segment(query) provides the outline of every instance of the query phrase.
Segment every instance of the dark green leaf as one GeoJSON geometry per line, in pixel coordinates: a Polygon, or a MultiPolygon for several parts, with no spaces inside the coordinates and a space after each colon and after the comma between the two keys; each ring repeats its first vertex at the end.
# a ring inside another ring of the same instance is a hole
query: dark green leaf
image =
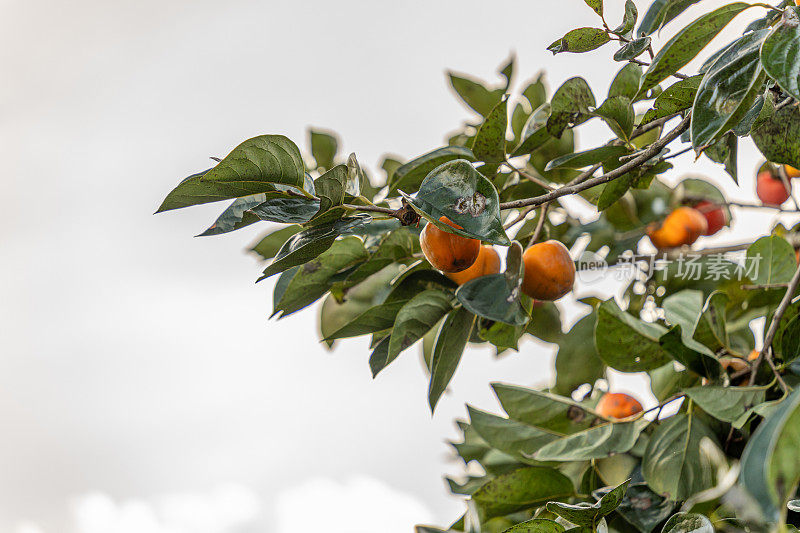
{"type": "Polygon", "coordinates": [[[459,76],[451,72],[448,75],[451,85],[457,94],[463,101],[469,107],[484,117],[488,115],[489,113],[500,100],[505,91],[504,89],[499,89],[491,90],[485,87],[482,83],[466,77],[459,76]]]}
{"type": "Polygon", "coordinates": [[[619,422],[611,423],[607,422],[561,438],[543,447],[532,456],[539,461],[578,461],[602,458],[617,454],[626,452],[633,448],[640,434],[650,424],[648,420],[641,418],[631,422],[619,422]]]}
{"type": "Polygon", "coordinates": [[[690,414],[678,414],[662,422],[651,437],[644,455],[642,466],[643,475],[649,486],[656,492],[671,500],[683,500],[714,485],[716,468],[701,446],[701,442],[706,440],[712,444],[718,446],[716,437],[708,427],[697,417],[690,414]]]}
{"type": "Polygon", "coordinates": [[[619,70],[611,84],[608,93],[608,98],[621,97],[626,97],[629,101],[633,99],[637,93],[642,74],[642,67],[634,63],[628,63],[619,70]]]}
{"type": "Polygon", "coordinates": [[[349,179],[348,167],[344,165],[337,165],[313,181],[317,195],[320,199],[320,204],[318,213],[322,215],[332,208],[340,205],[344,202],[345,192],[349,179]]]}
{"type": "Polygon", "coordinates": [[[787,164],[800,169],[800,108],[796,106],[787,106],[776,111],[762,122],[757,121],[754,125],[751,134],[752,139],[766,159],[774,163],[787,164]]]}
{"type": "MultiPolygon", "coordinates": [[[[258,194],[236,199],[223,211],[211,226],[198,236],[206,236],[222,234],[244,227],[242,224],[242,218],[245,212],[266,200],[266,195],[262,194],[258,194]]],[[[251,219],[248,224],[253,223],[258,221],[258,219],[251,219]]]]}
{"type": "Polygon", "coordinates": [[[633,525],[641,532],[650,533],[671,514],[676,505],[650,490],[645,483],[632,483],[628,487],[625,498],[616,510],[626,521],[633,525]]]}
{"type": "Polygon", "coordinates": [[[517,524],[508,529],[504,530],[503,533],[564,533],[565,529],[562,525],[552,520],[541,518],[535,518],[517,524]]]}
{"type": "Polygon", "coordinates": [[[266,221],[282,223],[292,223],[303,224],[311,220],[319,210],[320,200],[302,197],[272,197],[242,213],[241,221],[235,225],[235,229],[259,221],[266,221]]]}
{"type": "Polygon", "coordinates": [[[618,160],[621,156],[629,153],[629,151],[625,146],[605,145],[598,148],[590,149],[585,151],[567,154],[551,161],[546,165],[546,170],[550,170],[558,168],[582,169],[609,159],[614,159],[618,160]]]}
{"type": "Polygon", "coordinates": [[[563,518],[573,524],[581,526],[586,526],[594,528],[601,518],[611,513],[620,505],[624,498],[630,480],[627,480],[604,494],[601,499],[593,504],[585,502],[574,504],[570,504],[558,502],[548,502],[546,506],[547,510],[563,518]]]}
{"type": "Polygon", "coordinates": [[[471,425],[475,430],[491,447],[508,454],[523,463],[532,463],[530,457],[542,446],[558,438],[557,434],[512,420],[500,417],[468,406],[468,411],[471,425]]]}
{"type": "Polygon", "coordinates": [[[391,362],[404,350],[421,338],[437,324],[442,317],[452,309],[452,296],[444,291],[434,289],[430,289],[417,294],[402,307],[396,317],[390,340],[387,346],[385,359],[371,359],[370,364],[374,376],[391,362]]]}
{"type": "Polygon", "coordinates": [[[798,44],[800,40],[800,7],[791,6],[784,10],[780,22],[776,25],[763,43],[761,50],[761,62],[764,69],[770,77],[776,81],[783,91],[797,100],[800,100],[800,48],[798,44]]]}
{"type": "Polygon", "coordinates": [[[603,186],[602,191],[597,201],[597,211],[604,211],[610,207],[625,195],[632,185],[636,177],[636,174],[628,173],[619,178],[609,182],[603,186]]]}
{"type": "Polygon", "coordinates": [[[674,515],[667,521],[662,529],[662,533],[714,533],[715,529],[709,519],[705,516],[700,514],[686,513],[681,512],[674,515]]]}
{"type": "Polygon", "coordinates": [[[569,434],[589,428],[598,418],[588,411],[579,403],[570,398],[532,389],[493,382],[492,386],[503,408],[511,418],[526,424],[561,434],[569,434]]]}
{"type": "Polygon", "coordinates": [[[463,308],[457,308],[447,315],[435,341],[431,364],[431,375],[428,394],[429,403],[432,413],[455,372],[467,342],[470,337],[475,321],[475,316],[463,308]]]}
{"type": "Polygon", "coordinates": [[[713,379],[718,378],[722,371],[720,364],[710,349],[692,338],[691,334],[683,333],[681,325],[676,325],[659,339],[660,346],[675,359],[689,369],[698,374],[713,379]]]}
{"type": "MultiPolygon", "coordinates": [[[[585,383],[594,385],[595,381],[603,377],[605,366],[597,354],[594,344],[585,340],[593,337],[596,320],[596,314],[592,312],[575,323],[569,332],[561,337],[558,342],[558,350],[555,363],[556,373],[556,382],[554,391],[560,394],[570,395],[577,387],[585,383]]],[[[536,321],[539,309],[535,309],[533,321],[536,321]]],[[[560,322],[557,327],[560,334],[560,322]]]]}
{"type": "Polygon", "coordinates": [[[494,244],[509,245],[510,241],[503,230],[500,218],[498,193],[492,183],[472,167],[468,161],[456,160],[444,164],[431,171],[421,185],[416,198],[405,197],[415,210],[430,223],[445,231],[466,237],[479,239],[494,244]],[[464,229],[454,228],[440,221],[442,215],[464,229]]]}
{"type": "Polygon", "coordinates": [[[764,402],[766,387],[745,387],[733,386],[727,387],[710,385],[686,389],[685,394],[692,399],[706,412],[715,418],[729,423],[733,422],[754,406],[764,402]]]}
{"type": "Polygon", "coordinates": [[[161,212],[184,207],[246,196],[275,190],[275,184],[282,184],[302,188],[304,183],[305,168],[298,148],[292,141],[282,135],[262,135],[244,141],[235,148],[212,169],[188,177],[167,195],[157,212],[161,212]]]}
{"type": "Polygon", "coordinates": [[[551,101],[551,111],[547,123],[547,130],[552,136],[560,138],[565,129],[571,124],[576,125],[585,121],[590,117],[588,108],[596,106],[595,98],[587,82],[582,77],[573,77],[564,82],[555,93],[551,101]]]}
{"type": "Polygon", "coordinates": [[[702,16],[682,29],[662,47],[643,76],[639,91],[640,95],[661,82],[687,64],[739,13],[751,6],[741,2],[736,2],[724,6],[702,16]]]}
{"type": "Polygon", "coordinates": [[[625,37],[630,37],[632,33],[638,17],[638,10],[635,4],[632,0],[626,0],[624,16],[622,23],[612,31],[616,34],[625,37]]]}
{"type": "Polygon", "coordinates": [[[369,223],[371,217],[364,215],[357,215],[307,229],[300,232],[291,237],[281,248],[273,261],[264,271],[260,280],[281,272],[291,267],[303,264],[315,258],[332,246],[333,243],[338,236],[345,234],[369,223]]]}
{"type": "Polygon", "coordinates": [[[691,5],[698,2],[700,0],[654,0],[643,18],[638,31],[638,35],[649,35],[655,32],[675,18],[691,5]]]}
{"type": "Polygon", "coordinates": [[[636,58],[645,52],[651,44],[651,36],[644,36],[633,40],[627,43],[623,46],[614,54],[613,59],[616,61],[629,61],[636,58]]]}
{"type": "Polygon", "coordinates": [[[548,132],[546,126],[547,121],[550,115],[550,103],[545,103],[531,114],[524,125],[520,136],[521,140],[517,147],[513,151],[511,155],[514,157],[530,153],[539,148],[552,138],[548,132]]]}
{"type": "Polygon", "coordinates": [[[518,469],[495,478],[472,494],[472,499],[486,518],[505,515],[520,510],[531,508],[551,500],[560,499],[571,496],[574,491],[571,480],[553,468],[532,466],[518,469]]]}
{"type": "Polygon", "coordinates": [[[462,146],[448,146],[433,151],[420,156],[398,167],[394,172],[390,182],[389,195],[396,194],[398,189],[410,194],[416,192],[424,179],[433,169],[449,161],[456,159],[466,159],[473,162],[476,158],[470,149],[462,146]]]}
{"type": "Polygon", "coordinates": [[[266,260],[274,257],[283,245],[289,238],[303,229],[301,226],[291,225],[292,226],[283,227],[264,236],[251,250],[266,260]]]}
{"type": "Polygon", "coordinates": [[[631,102],[629,98],[625,96],[610,97],[599,106],[592,114],[601,118],[607,124],[614,134],[622,140],[628,141],[634,126],[635,113],[631,102]]]}
{"type": "Polygon", "coordinates": [[[603,0],[584,0],[586,4],[596,12],[599,16],[603,17],[603,0]]]}
{"type": "Polygon", "coordinates": [[[613,299],[602,303],[598,308],[598,319],[595,331],[595,341],[599,357],[609,366],[624,372],[634,372],[651,370],[663,365],[669,361],[669,357],[659,344],[659,339],[667,331],[664,327],[657,324],[647,323],[621,310],[613,299]]]}
{"type": "Polygon", "coordinates": [[[800,357],[800,316],[795,316],[781,324],[782,328],[781,334],[779,339],[780,351],[779,353],[784,362],[789,363],[800,357]]]}
{"type": "Polygon", "coordinates": [[[309,129],[309,142],[312,156],[316,162],[317,168],[323,171],[330,169],[334,166],[334,162],[338,149],[338,139],[334,133],[320,130],[309,129]]]}
{"type": "Polygon", "coordinates": [[[492,110],[481,125],[476,135],[473,139],[471,147],[476,159],[488,163],[499,163],[505,160],[505,147],[506,141],[505,136],[507,128],[507,99],[503,98],[492,110]]]}
{"type": "Polygon", "coordinates": [[[738,124],[750,108],[763,89],[764,74],[760,64],[759,48],[766,34],[766,29],[742,36],[737,44],[719,57],[705,75],[698,89],[693,108],[691,129],[692,143],[695,150],[701,150],[738,124]]]}
{"type": "Polygon", "coordinates": [[[737,165],[738,143],[738,139],[736,135],[733,131],[728,131],[706,148],[704,154],[713,161],[724,165],[726,171],[732,178],[738,185],[738,170],[737,165]]]}
{"type": "Polygon", "coordinates": [[[642,124],[646,124],[655,120],[665,117],[692,107],[698,88],[702,80],[702,76],[698,75],[679,81],[665,89],[654,101],[653,108],[647,111],[642,120],[642,124]]]}
{"type": "Polygon", "coordinates": [[[585,27],[576,29],[570,31],[557,41],[551,44],[547,49],[555,54],[563,52],[581,53],[590,51],[596,49],[610,41],[610,37],[606,31],[598,28],[585,27]]]}

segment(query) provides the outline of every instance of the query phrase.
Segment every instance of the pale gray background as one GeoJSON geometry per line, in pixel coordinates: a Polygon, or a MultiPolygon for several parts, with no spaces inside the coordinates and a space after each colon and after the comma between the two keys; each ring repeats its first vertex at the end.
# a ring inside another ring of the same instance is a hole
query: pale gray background
{"type": "MultiPolygon", "coordinates": [[[[445,134],[471,115],[448,92],[443,71],[450,67],[496,81],[494,69],[513,49],[519,54],[517,85],[545,67],[552,88],[575,73],[587,77],[601,99],[617,67],[610,60],[613,46],[589,56],[549,54],[544,47],[571,28],[598,23],[592,12],[579,0],[519,2],[327,2],[49,1],[20,0],[0,2],[0,143],[3,205],[0,217],[0,532],[163,533],[297,532],[323,523],[330,532],[407,531],[417,520],[444,524],[461,512],[462,504],[447,494],[440,475],[458,468],[446,462],[445,438],[453,435],[452,419],[463,414],[466,401],[491,409],[495,406],[487,385],[491,379],[545,385],[551,377],[552,349],[527,342],[520,353],[494,362],[488,350],[470,350],[433,420],[427,410],[426,381],[415,350],[407,352],[375,381],[370,378],[364,341],[344,342],[335,353],[326,353],[316,339],[314,309],[279,322],[269,321],[272,281],[253,285],[261,267],[242,251],[260,232],[252,228],[221,237],[193,239],[224,207],[218,204],[152,216],[163,195],[185,175],[208,167],[210,155],[222,156],[243,139],[262,133],[285,133],[305,149],[306,125],[335,129],[361,161],[372,168],[385,151],[409,158],[441,145],[445,134]]],[[[748,145],[741,151],[742,189],[734,188],[720,168],[702,161],[691,170],[709,172],[736,197],[750,199],[757,153],[748,145]]],[[[717,240],[735,242],[764,230],[771,215],[745,215],[735,231],[724,231],[717,240]]],[[[644,396],[645,383],[636,376],[614,376],[613,384],[644,396]]],[[[602,125],[593,125],[581,140],[586,148],[609,136],[602,125]]],[[[607,0],[610,22],[620,19],[621,0],[607,0]]],[[[691,10],[684,20],[722,2],[710,0],[691,10]]],[[[760,9],[733,23],[729,37],[760,9]]]]}

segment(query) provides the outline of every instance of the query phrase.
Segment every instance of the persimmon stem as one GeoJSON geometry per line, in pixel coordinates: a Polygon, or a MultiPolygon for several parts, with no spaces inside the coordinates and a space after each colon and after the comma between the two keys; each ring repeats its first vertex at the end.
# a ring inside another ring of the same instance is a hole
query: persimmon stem
{"type": "MultiPolygon", "coordinates": [[[[516,209],[533,205],[541,205],[566,195],[576,194],[585,190],[614,180],[637,168],[658,155],[664,147],[680,136],[689,127],[691,115],[687,115],[677,126],[663,137],[653,143],[636,158],[600,176],[587,178],[583,181],[576,182],[586,175],[590,176],[594,173],[591,169],[568,184],[540,196],[508,202],[500,204],[500,209],[516,209]]],[[[600,168],[596,164],[593,169],[600,168]]]]}

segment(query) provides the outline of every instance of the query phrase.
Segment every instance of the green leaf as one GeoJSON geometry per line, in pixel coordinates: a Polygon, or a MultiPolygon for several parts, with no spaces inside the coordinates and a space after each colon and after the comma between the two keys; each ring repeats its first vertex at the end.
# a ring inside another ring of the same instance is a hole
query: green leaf
{"type": "Polygon", "coordinates": [[[303,229],[300,225],[291,225],[274,231],[262,237],[260,241],[251,248],[251,250],[266,260],[274,257],[283,245],[289,238],[303,229]]]}
{"type": "MultiPolygon", "coordinates": [[[[556,393],[569,395],[579,386],[585,383],[592,385],[599,379],[603,377],[605,366],[602,360],[598,356],[594,343],[585,341],[593,337],[596,320],[596,314],[592,312],[575,323],[569,332],[561,337],[558,341],[558,349],[555,362],[556,372],[556,383],[554,389],[556,393]]],[[[540,309],[534,311],[534,322],[540,309]]]]}
{"type": "Polygon", "coordinates": [[[510,241],[506,235],[500,219],[499,200],[497,191],[490,181],[473,168],[469,162],[464,160],[456,160],[444,164],[431,171],[421,185],[416,198],[403,195],[417,213],[442,230],[469,238],[475,238],[492,244],[509,245],[510,241]],[[442,215],[464,229],[454,228],[440,221],[442,215]]]}
{"type": "Polygon", "coordinates": [[[796,106],[787,106],[776,111],[760,123],[756,121],[751,132],[752,139],[765,158],[773,163],[788,164],[800,169],[800,108],[796,106]]]}
{"type": "Polygon", "coordinates": [[[394,171],[389,187],[389,195],[397,194],[398,189],[410,194],[418,191],[420,185],[427,175],[435,168],[449,161],[456,159],[477,160],[470,149],[462,146],[447,146],[422,155],[400,166],[394,171]]]}
{"type": "Polygon", "coordinates": [[[467,282],[460,286],[456,292],[456,296],[463,306],[472,313],[491,320],[515,326],[527,325],[529,315],[522,306],[520,300],[520,288],[523,270],[522,261],[522,246],[515,240],[508,250],[506,262],[507,268],[504,274],[493,274],[481,276],[467,282]]]}
{"type": "Polygon", "coordinates": [[[624,453],[633,448],[640,434],[649,424],[648,420],[641,418],[631,422],[604,423],[564,437],[553,442],[543,447],[533,455],[534,459],[540,461],[578,461],[604,458],[615,454],[624,453]]]}
{"type": "Polygon", "coordinates": [[[754,406],[765,401],[766,387],[745,387],[731,386],[727,387],[712,385],[705,386],[689,388],[684,391],[686,395],[694,400],[702,409],[715,418],[722,421],[732,423],[754,406]]]}
{"type": "MultiPolygon", "coordinates": [[[[624,45],[614,54],[613,59],[616,61],[629,61],[638,57],[646,51],[651,46],[651,37],[647,36],[640,37],[629,42],[624,45]]],[[[637,92],[638,90],[638,84],[637,86],[637,92]]]]}
{"type": "Polygon", "coordinates": [[[574,504],[570,504],[558,502],[548,502],[546,506],[547,510],[561,517],[571,523],[580,526],[586,526],[594,528],[602,517],[606,516],[612,512],[620,505],[624,498],[630,480],[626,480],[621,484],[615,487],[605,494],[598,501],[593,504],[585,502],[574,504]]]}
{"type": "Polygon", "coordinates": [[[704,297],[702,292],[697,290],[686,289],[667,296],[662,303],[666,320],[669,324],[681,326],[684,333],[689,336],[693,335],[704,306],[704,297]]]}
{"type": "MultiPolygon", "coordinates": [[[[222,234],[233,231],[242,227],[242,219],[245,212],[266,200],[266,195],[262,194],[258,194],[235,199],[219,216],[211,226],[198,236],[206,236],[222,234]]],[[[258,219],[251,219],[246,225],[259,221],[258,219]]]]}
{"type": "Polygon", "coordinates": [[[719,8],[700,17],[682,29],[661,48],[643,77],[639,90],[640,95],[658,84],[687,64],[737,15],[751,6],[742,2],[735,2],[719,8]]]}
{"type": "Polygon", "coordinates": [[[622,97],[626,97],[629,101],[633,99],[637,93],[642,74],[642,67],[634,63],[628,63],[619,70],[611,84],[608,93],[608,98],[622,97]]]}
{"type": "Polygon", "coordinates": [[[474,429],[490,446],[511,456],[523,463],[532,463],[530,457],[541,447],[558,438],[557,434],[512,420],[504,418],[467,406],[471,425],[474,429]]]}
{"type": "Polygon", "coordinates": [[[564,533],[565,529],[562,525],[552,520],[541,518],[535,518],[517,524],[508,529],[505,530],[501,533],[564,533]]]}
{"type": "Polygon", "coordinates": [[[549,45],[547,49],[555,54],[564,52],[581,53],[597,49],[611,40],[606,30],[589,27],[584,27],[576,29],[570,31],[560,39],[549,45]]]}
{"type": "Polygon", "coordinates": [[[358,315],[353,319],[332,333],[326,336],[323,340],[330,341],[343,338],[354,337],[377,332],[391,328],[395,321],[399,310],[406,304],[408,300],[395,300],[370,307],[358,315]]]}
{"type": "Polygon", "coordinates": [[[188,177],[169,193],[157,211],[159,212],[228,199],[232,199],[275,190],[275,184],[283,184],[302,188],[304,183],[305,168],[298,148],[292,141],[282,135],[262,135],[244,141],[235,148],[212,169],[188,177]]]}
{"type": "Polygon", "coordinates": [[[547,123],[547,131],[554,137],[560,138],[565,129],[571,124],[577,125],[589,119],[589,107],[595,107],[596,103],[595,98],[587,82],[582,77],[573,77],[564,82],[555,93],[551,101],[551,111],[547,123]]]}
{"type": "Polygon", "coordinates": [[[721,365],[710,349],[682,331],[681,325],[676,325],[659,339],[660,346],[677,361],[697,374],[716,380],[722,373],[721,365]]]}
{"type": "Polygon", "coordinates": [[[636,175],[632,173],[628,173],[619,178],[609,182],[603,186],[602,191],[597,201],[597,211],[604,211],[613,205],[626,194],[634,182],[636,175]]]}
{"type": "Polygon", "coordinates": [[[738,138],[734,131],[728,131],[707,147],[703,154],[713,161],[724,165],[726,171],[738,185],[738,170],[737,166],[738,138]]]}
{"type": "Polygon", "coordinates": [[[662,533],[714,533],[715,529],[709,519],[702,514],[686,513],[681,512],[674,515],[667,521],[662,529],[662,533]]]}
{"type": "Polygon", "coordinates": [[[513,151],[511,155],[515,157],[528,154],[543,146],[546,142],[552,138],[547,130],[546,125],[548,119],[550,115],[550,103],[545,103],[534,111],[528,118],[523,128],[520,136],[521,141],[513,151]]]}
{"type": "Polygon", "coordinates": [[[758,266],[756,275],[751,269],[750,278],[754,284],[769,284],[788,283],[792,278],[797,266],[794,249],[785,239],[776,235],[771,235],[760,238],[748,248],[746,253],[747,261],[754,263],[758,266]]]}
{"type": "Polygon", "coordinates": [[[562,434],[569,434],[589,428],[598,418],[588,411],[579,403],[570,398],[532,389],[499,383],[493,383],[492,387],[506,413],[513,419],[531,426],[562,434]]]}
{"type": "Polygon", "coordinates": [[[319,212],[320,200],[302,197],[277,197],[269,198],[255,206],[251,207],[242,213],[240,222],[236,223],[234,229],[237,229],[258,221],[266,221],[284,223],[305,224],[319,212]]]}
{"type": "Polygon", "coordinates": [[[505,137],[507,126],[508,117],[507,106],[507,99],[503,98],[492,110],[481,125],[476,135],[473,139],[471,147],[476,159],[488,163],[499,163],[505,160],[505,147],[506,141],[505,137]]]}
{"type": "Polygon", "coordinates": [[[643,457],[642,470],[645,480],[653,490],[671,500],[683,500],[690,496],[714,486],[715,478],[715,467],[706,453],[701,447],[701,442],[707,440],[718,447],[716,436],[700,419],[690,414],[678,414],[662,422],[651,436],[643,457]]]}
{"type": "Polygon", "coordinates": [[[331,247],[316,258],[302,265],[292,278],[279,301],[275,305],[273,315],[280,313],[281,318],[297,311],[312,303],[325,294],[333,284],[332,277],[338,273],[366,259],[368,255],[362,240],[355,236],[348,236],[333,242],[331,247]]]}
{"type": "Polygon", "coordinates": [[[617,160],[622,156],[628,154],[629,150],[625,146],[605,145],[600,147],[579,152],[567,154],[551,161],[546,165],[546,170],[551,170],[559,168],[581,169],[611,159],[617,160]]]}
{"type": "Polygon", "coordinates": [[[638,30],[638,35],[648,35],[653,33],[661,28],[672,20],[693,4],[700,0],[654,0],[650,7],[644,16],[638,30]]]}
{"type": "Polygon", "coordinates": [[[598,308],[598,319],[595,331],[595,339],[598,355],[609,366],[623,372],[634,372],[652,370],[669,362],[669,357],[659,344],[659,339],[667,331],[663,326],[644,322],[621,310],[613,299],[602,303],[598,308]]]}
{"type": "Polygon", "coordinates": [[[701,150],[712,143],[720,136],[737,125],[747,112],[763,89],[764,76],[759,57],[759,49],[766,33],[766,29],[743,36],[736,45],[720,56],[704,76],[696,95],[692,115],[691,132],[692,144],[695,150],[701,150]]]}
{"type": "Polygon", "coordinates": [[[385,359],[371,359],[370,364],[374,376],[389,364],[404,350],[421,338],[437,324],[452,308],[452,296],[444,291],[434,289],[430,289],[417,294],[402,307],[396,317],[387,348],[385,359]]]}
{"type": "Polygon", "coordinates": [[[628,141],[634,126],[635,113],[631,102],[629,98],[625,96],[616,96],[614,97],[609,97],[601,106],[594,110],[593,114],[599,117],[607,124],[614,134],[622,140],[628,141]]]}
{"type": "Polygon", "coordinates": [[[596,12],[599,16],[603,17],[603,0],[584,0],[585,3],[596,12]]]}
{"type": "Polygon", "coordinates": [[[625,37],[629,37],[631,36],[638,17],[638,10],[635,4],[632,0],[626,0],[624,16],[622,23],[612,31],[616,34],[625,37]]]}
{"type": "Polygon", "coordinates": [[[475,323],[475,316],[463,308],[457,308],[447,315],[442,326],[437,335],[432,356],[431,367],[431,375],[428,394],[430,408],[432,413],[438,401],[454,374],[475,323]]]}
{"type": "Polygon", "coordinates": [[[476,80],[465,77],[459,76],[449,71],[448,75],[451,85],[456,93],[466,105],[484,117],[497,105],[505,91],[504,89],[500,89],[490,90],[476,80]]]}
{"type": "Polygon", "coordinates": [[[318,169],[324,171],[333,168],[335,159],[338,149],[338,140],[335,134],[325,131],[312,129],[308,129],[311,154],[315,161],[318,169]]]}
{"type": "Polygon", "coordinates": [[[356,215],[301,231],[293,236],[281,247],[272,263],[266,268],[258,281],[279,273],[291,267],[303,264],[317,257],[332,246],[337,237],[350,232],[369,223],[371,217],[364,215],[356,215]]]}
{"type": "Polygon", "coordinates": [[[670,515],[675,507],[674,503],[653,492],[645,483],[632,483],[628,487],[625,498],[616,510],[626,521],[634,526],[640,531],[647,533],[652,531],[670,515]]]}
{"type": "Polygon", "coordinates": [[[342,205],[344,201],[345,193],[349,179],[349,174],[347,166],[343,165],[337,165],[313,181],[317,195],[320,199],[320,204],[318,214],[322,215],[334,207],[342,205]]]}
{"type": "Polygon", "coordinates": [[[506,474],[498,476],[473,493],[472,499],[486,518],[501,516],[517,511],[535,507],[551,500],[566,498],[574,493],[572,482],[565,475],[554,469],[546,467],[531,466],[518,469],[506,474]]]}
{"type": "Polygon", "coordinates": [[[780,324],[783,326],[779,340],[780,349],[779,353],[784,362],[789,363],[800,357],[800,316],[794,316],[784,324],[780,324]]]}
{"type": "Polygon", "coordinates": [[[687,109],[692,107],[699,86],[704,76],[698,75],[677,82],[665,89],[655,100],[653,104],[653,108],[646,112],[641,122],[642,125],[687,109]]]}
{"type": "Polygon", "coordinates": [[[800,48],[798,44],[800,40],[800,7],[791,6],[784,10],[781,20],[772,30],[768,37],[764,40],[760,54],[762,66],[769,76],[776,81],[783,91],[797,100],[800,100],[800,48]]]}
{"type": "Polygon", "coordinates": [[[759,426],[748,442],[742,456],[740,480],[751,494],[756,498],[770,521],[777,521],[780,511],[792,496],[800,479],[800,464],[797,460],[797,443],[800,439],[800,388],[796,388],[759,426]]]}

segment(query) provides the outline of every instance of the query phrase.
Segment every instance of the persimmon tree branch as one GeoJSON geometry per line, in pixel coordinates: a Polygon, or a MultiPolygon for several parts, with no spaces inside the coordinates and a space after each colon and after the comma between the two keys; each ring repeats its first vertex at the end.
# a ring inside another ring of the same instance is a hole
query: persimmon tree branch
{"type": "MultiPolygon", "coordinates": [[[[563,196],[576,194],[590,188],[606,183],[623,176],[630,171],[641,166],[658,155],[662,149],[681,135],[689,127],[691,116],[687,115],[677,126],[663,137],[650,145],[637,157],[619,167],[600,176],[593,177],[571,184],[592,170],[591,169],[571,182],[571,183],[540,196],[501,203],[499,209],[513,209],[544,204],[563,196]]],[[[600,168],[596,164],[593,169],[600,168]]]]}

